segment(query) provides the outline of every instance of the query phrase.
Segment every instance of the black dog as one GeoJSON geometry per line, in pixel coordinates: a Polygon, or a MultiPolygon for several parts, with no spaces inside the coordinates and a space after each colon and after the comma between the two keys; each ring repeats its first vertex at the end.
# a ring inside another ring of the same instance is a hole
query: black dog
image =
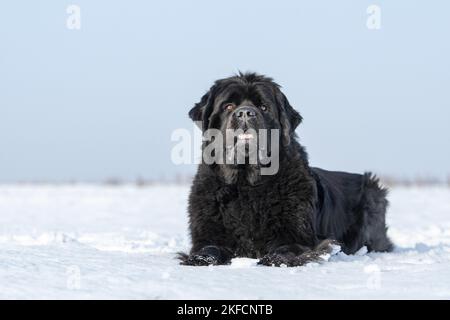
{"type": "MultiPolygon", "coordinates": [[[[302,121],[300,114],[292,108],[279,86],[270,78],[253,73],[241,74],[217,81],[189,113],[190,118],[199,122],[203,130],[214,128],[223,132],[227,129],[241,129],[245,132],[250,129],[280,129],[279,168],[277,173],[272,175],[259,174],[264,164],[236,164],[200,163],[191,191],[189,201],[189,212],[192,247],[190,254],[180,254],[181,263],[187,265],[228,264],[233,257],[243,257],[260,258],[259,264],[273,266],[298,266],[315,260],[331,250],[331,244],[337,242],[346,254],[353,254],[364,245],[371,251],[391,251],[393,246],[386,233],[385,215],[388,202],[386,198],[387,190],[381,187],[377,179],[369,173],[365,175],[327,171],[309,166],[306,152],[296,139],[294,130],[302,121]]],[[[249,137],[244,135],[244,141],[249,137]]]]}

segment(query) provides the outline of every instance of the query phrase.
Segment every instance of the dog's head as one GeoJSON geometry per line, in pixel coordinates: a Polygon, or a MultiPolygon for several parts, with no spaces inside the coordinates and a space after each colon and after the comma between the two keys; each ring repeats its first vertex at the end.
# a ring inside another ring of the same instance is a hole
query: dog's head
{"type": "MultiPolygon", "coordinates": [[[[189,112],[190,118],[198,124],[202,131],[215,130],[221,132],[224,137],[228,137],[228,131],[233,130],[237,132],[231,141],[224,139],[224,149],[234,148],[241,145],[248,145],[257,140],[262,132],[268,135],[267,139],[272,143],[271,129],[278,130],[277,141],[281,148],[288,148],[295,136],[294,130],[300,123],[302,118],[298,112],[294,110],[281,90],[279,85],[270,78],[253,73],[240,74],[216,81],[210,89],[189,112]]],[[[249,148],[245,147],[245,152],[248,157],[249,148]]]]}

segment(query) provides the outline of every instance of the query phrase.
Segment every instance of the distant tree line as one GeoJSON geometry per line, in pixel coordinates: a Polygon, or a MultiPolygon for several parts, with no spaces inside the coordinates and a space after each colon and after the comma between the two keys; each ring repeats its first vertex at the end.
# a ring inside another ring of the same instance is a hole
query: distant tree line
{"type": "MultiPolygon", "coordinates": [[[[125,179],[117,177],[110,177],[100,181],[93,181],[79,180],[75,179],[58,181],[47,180],[29,181],[25,180],[16,182],[15,184],[30,184],[37,185],[41,184],[52,185],[89,184],[98,184],[111,186],[134,185],[138,187],[146,187],[156,185],[190,185],[194,176],[190,174],[176,174],[168,177],[162,175],[157,178],[147,178],[139,176],[134,179],[125,179]]],[[[450,187],[450,175],[445,179],[429,176],[418,176],[411,178],[403,178],[392,175],[381,175],[378,176],[383,184],[389,187],[402,186],[407,187],[446,186],[450,187]]]]}

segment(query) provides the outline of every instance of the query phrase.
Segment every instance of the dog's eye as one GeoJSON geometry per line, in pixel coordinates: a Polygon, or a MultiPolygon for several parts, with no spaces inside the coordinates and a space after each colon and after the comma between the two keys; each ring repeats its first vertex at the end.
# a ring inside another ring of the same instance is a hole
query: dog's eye
{"type": "Polygon", "coordinates": [[[225,104],[224,109],[230,111],[234,109],[235,107],[236,106],[232,103],[227,103],[229,104],[225,104]]]}
{"type": "Polygon", "coordinates": [[[267,111],[267,109],[268,109],[266,105],[264,105],[264,104],[260,106],[260,109],[263,111],[267,111]]]}

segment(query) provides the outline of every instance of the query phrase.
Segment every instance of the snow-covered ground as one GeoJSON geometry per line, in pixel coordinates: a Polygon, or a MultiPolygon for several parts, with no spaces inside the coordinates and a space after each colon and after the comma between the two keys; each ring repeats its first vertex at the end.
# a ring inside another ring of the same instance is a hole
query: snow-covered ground
{"type": "Polygon", "coordinates": [[[230,266],[210,267],[193,267],[179,266],[174,253],[189,248],[186,207],[188,186],[154,186],[142,188],[131,186],[111,187],[88,185],[60,186],[0,186],[0,298],[69,298],[194,299],[300,299],[317,298],[321,299],[370,298],[394,299],[399,298],[427,298],[450,299],[450,188],[393,188],[390,194],[391,205],[388,215],[389,233],[397,247],[394,253],[386,254],[375,253],[365,254],[364,247],[357,255],[351,256],[339,253],[326,262],[295,268],[276,268],[257,266],[255,259],[234,259],[230,266]]]}

